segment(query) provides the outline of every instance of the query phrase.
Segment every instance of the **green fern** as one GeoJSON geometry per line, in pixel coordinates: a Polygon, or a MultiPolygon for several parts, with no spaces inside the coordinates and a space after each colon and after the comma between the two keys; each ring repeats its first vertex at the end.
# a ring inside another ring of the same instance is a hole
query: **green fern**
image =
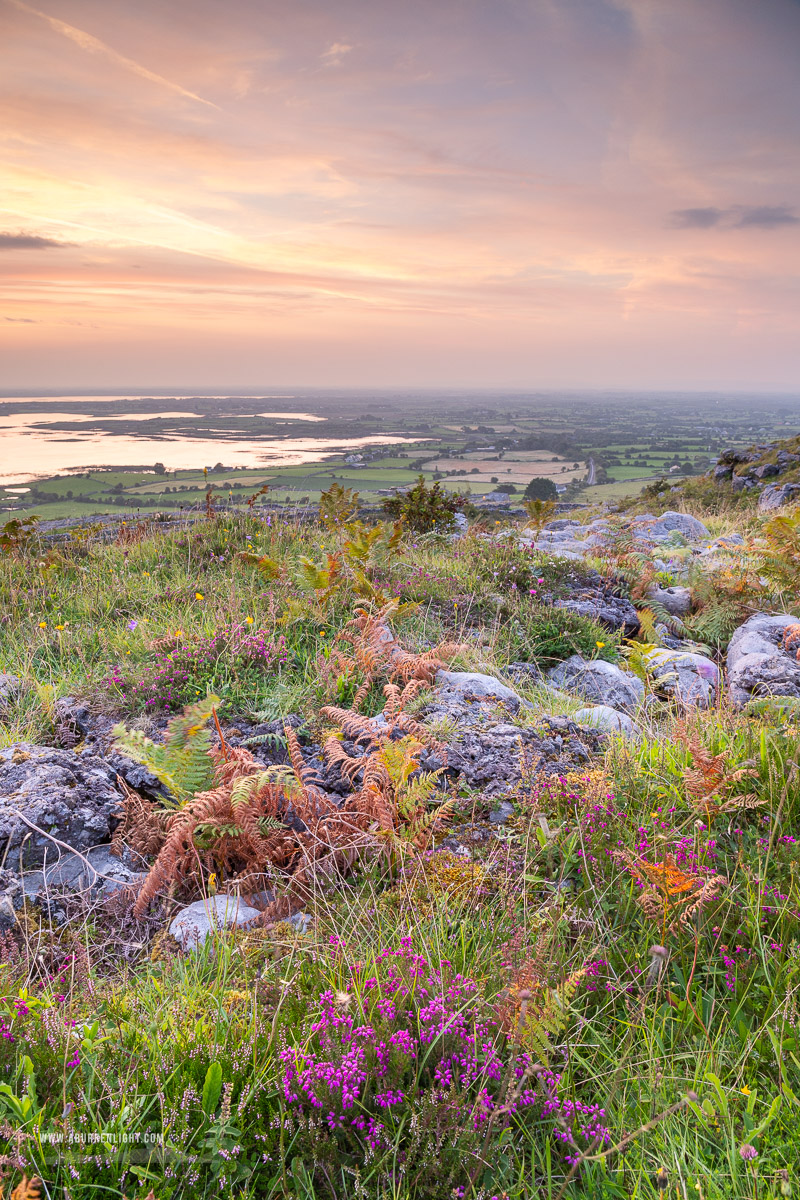
{"type": "Polygon", "coordinates": [[[759,564],[759,572],[780,590],[796,596],[800,588],[800,513],[793,516],[776,516],[766,523],[763,530],[765,545],[759,564]]]}
{"type": "MultiPolygon", "coordinates": [[[[193,837],[195,844],[199,850],[213,849],[221,837],[237,838],[243,833],[239,825],[232,823],[225,823],[211,820],[198,823],[194,828],[193,837]]],[[[277,818],[271,817],[259,817],[258,824],[260,833],[266,837],[273,833],[287,828],[284,822],[277,818]]]]}
{"type": "Polygon", "coordinates": [[[527,1049],[537,1056],[540,1062],[547,1065],[549,1061],[555,1039],[563,1033],[569,1022],[571,1015],[571,1001],[586,972],[582,968],[568,977],[554,988],[547,989],[540,1003],[532,1010],[522,1011],[520,1018],[520,1039],[527,1049]]]}
{"type": "Polygon", "coordinates": [[[648,607],[639,610],[637,615],[639,619],[641,639],[647,644],[656,645],[660,642],[656,629],[658,618],[652,607],[648,607]]]}
{"type": "Polygon", "coordinates": [[[322,524],[330,529],[342,526],[356,516],[359,506],[359,492],[345,487],[337,481],[333,483],[328,490],[321,493],[319,504],[319,514],[322,524]]]}
{"type": "Polygon", "coordinates": [[[698,613],[685,623],[686,632],[694,639],[719,650],[725,648],[735,630],[741,624],[743,617],[743,609],[740,601],[722,596],[716,596],[698,613]]]}
{"type": "MultiPolygon", "coordinates": [[[[656,599],[651,595],[648,600],[649,611],[655,624],[662,624],[675,633],[684,636],[687,631],[686,626],[680,617],[670,612],[656,599]]],[[[647,637],[647,641],[658,641],[657,637],[647,637]]],[[[642,613],[640,613],[640,623],[642,618],[642,613]]]]}
{"type": "Polygon", "coordinates": [[[211,738],[207,723],[219,701],[218,697],[211,695],[187,707],[183,714],[172,719],[168,724],[164,742],[158,745],[140,731],[127,729],[123,724],[118,724],[113,730],[118,750],[146,766],[165,786],[175,804],[181,806],[198,793],[210,789],[213,779],[213,764],[209,754],[211,738]]]}

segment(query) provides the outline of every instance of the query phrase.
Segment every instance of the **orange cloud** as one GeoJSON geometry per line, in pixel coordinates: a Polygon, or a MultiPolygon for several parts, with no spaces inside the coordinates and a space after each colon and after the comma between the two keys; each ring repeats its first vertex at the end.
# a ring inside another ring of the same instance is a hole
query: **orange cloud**
{"type": "Polygon", "coordinates": [[[790,115],[800,90],[790,48],[800,11],[788,3],[736,8],[736,20],[723,21],[728,0],[569,0],[468,7],[452,2],[331,6],[303,0],[293,9],[234,0],[223,9],[204,0],[167,7],[145,0],[134,9],[118,0],[51,0],[57,15],[11,0],[3,9],[5,58],[0,76],[0,246],[0,342],[12,385],[109,380],[110,363],[162,380],[200,362],[224,385],[226,355],[241,384],[266,378],[378,383],[382,366],[400,380],[670,385],[676,380],[790,381],[798,366],[797,133],[790,115]]]}

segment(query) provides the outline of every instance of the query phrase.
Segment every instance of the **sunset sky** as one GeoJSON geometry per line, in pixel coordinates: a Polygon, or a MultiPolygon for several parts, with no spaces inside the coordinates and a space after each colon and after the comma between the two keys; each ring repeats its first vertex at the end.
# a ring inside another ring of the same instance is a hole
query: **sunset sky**
{"type": "Polygon", "coordinates": [[[358,386],[458,386],[796,389],[800,376],[800,4],[796,0],[50,0],[0,0],[0,388],[358,386]]]}

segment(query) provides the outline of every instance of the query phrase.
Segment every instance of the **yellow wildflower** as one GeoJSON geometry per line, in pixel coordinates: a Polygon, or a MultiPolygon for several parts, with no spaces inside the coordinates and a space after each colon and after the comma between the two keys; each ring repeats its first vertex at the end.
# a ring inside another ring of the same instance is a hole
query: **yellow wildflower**
{"type": "Polygon", "coordinates": [[[601,641],[596,641],[596,645],[597,649],[601,649],[605,647],[606,643],[601,641]]]}
{"type": "Polygon", "coordinates": [[[39,628],[42,629],[46,629],[47,627],[47,623],[42,621],[43,622],[39,622],[39,628]]]}
{"type": "Polygon", "coordinates": [[[194,597],[198,600],[202,600],[204,599],[204,595],[200,592],[196,592],[194,597]]]}
{"type": "Polygon", "coordinates": [[[58,631],[62,631],[66,628],[63,624],[59,624],[54,628],[58,631]]]}
{"type": "Polygon", "coordinates": [[[246,618],[245,617],[246,623],[251,624],[254,622],[254,618],[252,616],[248,616],[246,618]]]}
{"type": "Polygon", "coordinates": [[[750,1096],[751,1090],[746,1084],[740,1089],[742,1094],[746,1096],[750,1096]]]}

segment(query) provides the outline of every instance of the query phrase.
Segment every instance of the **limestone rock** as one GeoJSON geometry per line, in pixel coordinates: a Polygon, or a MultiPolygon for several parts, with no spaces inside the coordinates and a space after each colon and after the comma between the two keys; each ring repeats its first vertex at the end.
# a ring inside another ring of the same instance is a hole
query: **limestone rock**
{"type": "Polygon", "coordinates": [[[573,718],[578,725],[587,725],[613,735],[621,735],[625,737],[636,737],[637,730],[632,720],[627,714],[607,705],[599,704],[582,709],[575,713],[573,718]]]}
{"type": "Polygon", "coordinates": [[[0,751],[0,837],[7,845],[7,860],[10,866],[17,867],[21,850],[23,866],[40,866],[46,857],[52,862],[57,847],[48,834],[85,853],[91,847],[109,841],[122,798],[114,785],[114,774],[100,758],[84,752],[79,754],[68,750],[20,743],[0,751]],[[44,833],[33,831],[23,818],[40,828],[44,833]]]}
{"type": "Polygon", "coordinates": [[[653,584],[649,591],[649,598],[658,604],[671,615],[680,618],[686,615],[691,611],[692,603],[691,591],[688,587],[674,586],[663,588],[653,584]]]}
{"type": "Polygon", "coordinates": [[[422,754],[421,765],[427,770],[445,766],[447,775],[454,778],[462,774],[468,786],[479,790],[486,796],[504,796],[514,791],[521,781],[523,764],[526,772],[539,772],[558,775],[582,768],[598,753],[602,744],[602,733],[579,728],[573,720],[562,716],[545,716],[538,721],[536,727],[500,723],[480,725],[459,725],[458,734],[448,745],[446,763],[431,749],[422,754]]]}
{"type": "Polygon", "coordinates": [[[208,898],[192,903],[181,910],[173,919],[169,927],[169,932],[184,950],[192,950],[204,944],[209,933],[244,925],[259,916],[259,910],[244,904],[237,895],[218,894],[208,898]]]}
{"type": "Polygon", "coordinates": [[[660,517],[646,516],[636,519],[632,527],[633,535],[639,539],[657,541],[668,541],[675,531],[691,542],[695,542],[711,538],[706,526],[697,518],[688,514],[672,511],[666,511],[660,517]]]}
{"type": "Polygon", "coordinates": [[[586,661],[577,653],[546,673],[551,684],[565,691],[576,693],[597,704],[616,709],[634,710],[644,697],[644,686],[636,676],[625,672],[615,665],[599,659],[586,661]]]}
{"type": "Polygon", "coordinates": [[[21,880],[14,871],[6,869],[0,869],[0,931],[4,931],[12,927],[16,922],[16,912],[21,908],[24,901],[24,893],[21,880]]]}
{"type": "Polygon", "coordinates": [[[800,697],[800,666],[795,653],[783,648],[782,643],[785,632],[791,626],[800,624],[800,617],[787,614],[771,615],[760,613],[754,615],[734,632],[728,647],[727,662],[729,694],[734,707],[743,707],[751,698],[770,695],[800,697]]]}
{"type": "Polygon", "coordinates": [[[440,703],[444,701],[446,706],[449,699],[461,704],[465,702],[490,700],[503,703],[513,714],[518,711],[522,703],[521,699],[514,690],[493,676],[475,672],[461,672],[439,671],[436,676],[436,688],[434,699],[440,703]]]}
{"type": "Polygon", "coordinates": [[[52,847],[47,854],[44,870],[24,874],[23,880],[24,892],[32,898],[45,897],[53,889],[68,889],[74,892],[98,892],[103,896],[108,896],[144,878],[146,873],[132,870],[118,857],[111,854],[108,845],[92,847],[81,856],[52,847]]]}
{"type": "Polygon", "coordinates": [[[794,483],[777,483],[765,487],[759,498],[758,509],[762,512],[775,510],[787,504],[800,501],[800,484],[794,483]]]}
{"type": "Polygon", "coordinates": [[[720,672],[715,663],[703,655],[685,651],[658,648],[648,655],[648,668],[661,690],[684,707],[708,708],[714,703],[719,692],[720,672]]]}
{"type": "Polygon", "coordinates": [[[601,587],[588,587],[582,589],[576,594],[568,598],[554,600],[554,606],[572,611],[596,621],[611,631],[621,631],[626,636],[632,636],[639,630],[639,618],[635,608],[631,601],[623,597],[613,595],[601,587]]]}

